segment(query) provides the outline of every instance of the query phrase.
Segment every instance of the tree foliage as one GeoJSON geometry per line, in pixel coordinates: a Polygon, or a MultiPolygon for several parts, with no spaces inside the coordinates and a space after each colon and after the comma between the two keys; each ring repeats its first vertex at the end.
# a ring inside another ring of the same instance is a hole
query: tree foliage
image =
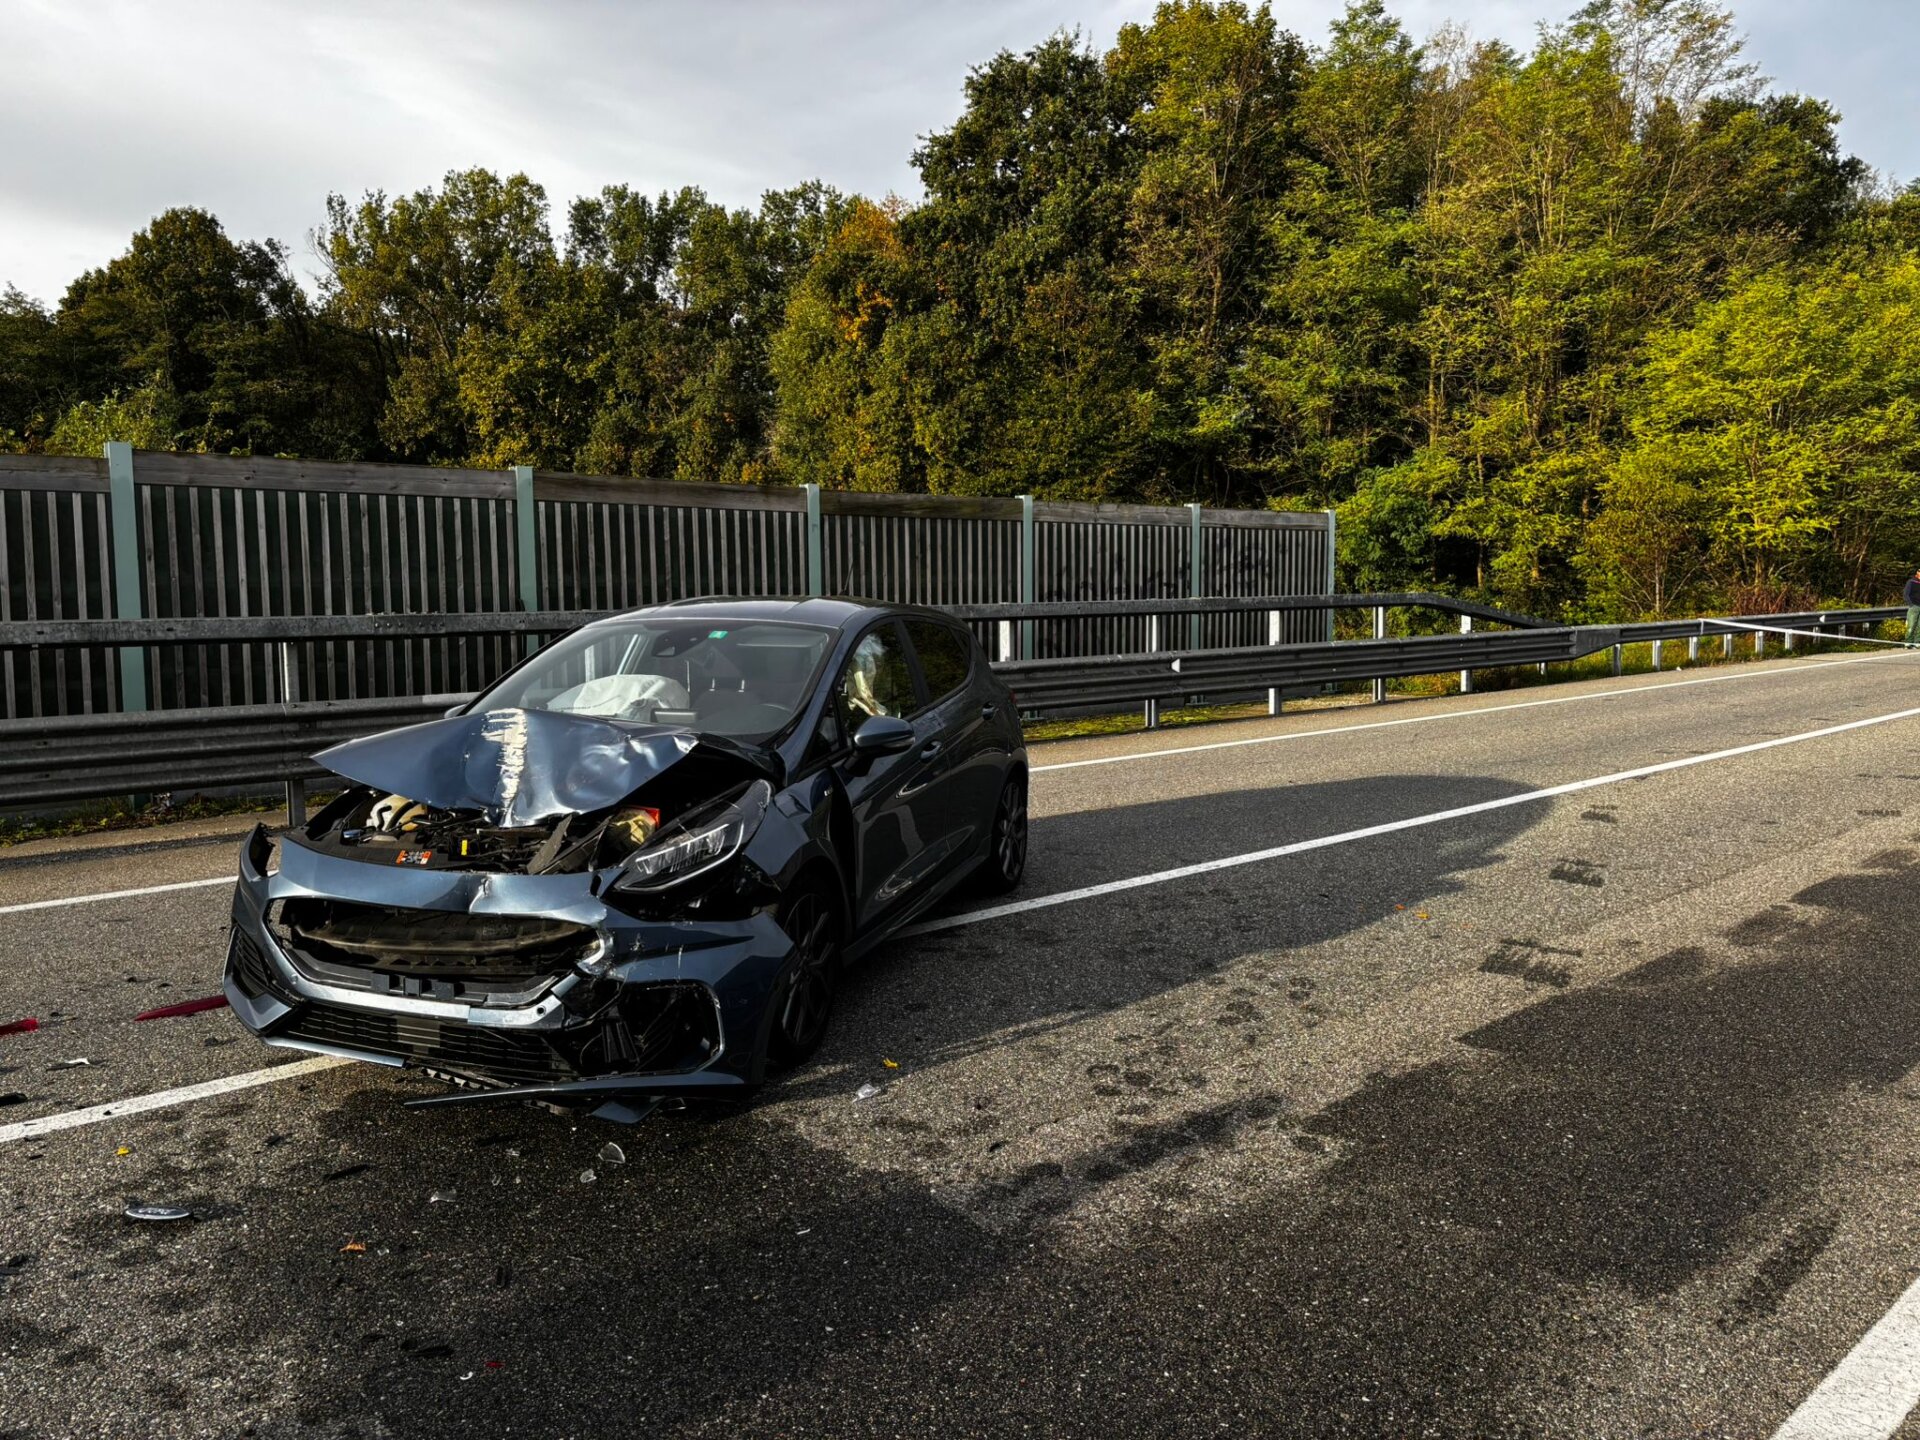
{"type": "Polygon", "coordinates": [[[1448,28],[1418,40],[1377,0],[1358,0],[1313,44],[1243,0],[1169,0],[1101,52],[1071,33],[989,59],[965,78],[963,113],[916,150],[921,199],[859,199],[811,182],[733,210],[690,188],[649,197],[617,184],[555,213],[529,177],[460,171],[408,196],[329,197],[314,241],[325,271],[314,294],[294,280],[279,242],[235,242],[202,210],[168,210],[49,309],[11,290],[0,296],[0,442],[83,452],[109,434],[185,448],[968,494],[1338,508],[1344,584],[1455,589],[1542,613],[1619,618],[1761,599],[1879,598],[1920,548],[1919,196],[1882,194],[1836,141],[1837,114],[1821,99],[1769,91],[1744,57],[1734,17],[1712,0],[1593,0],[1522,52],[1448,28]]]}

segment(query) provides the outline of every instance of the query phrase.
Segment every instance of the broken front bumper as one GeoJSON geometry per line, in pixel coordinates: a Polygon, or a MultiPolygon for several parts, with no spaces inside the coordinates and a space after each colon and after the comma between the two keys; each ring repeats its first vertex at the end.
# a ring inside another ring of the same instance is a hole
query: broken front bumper
{"type": "Polygon", "coordinates": [[[621,1100],[737,1094],[762,1076],[768,1000],[793,946],[766,911],[739,919],[644,921],[601,903],[591,874],[531,876],[393,868],[320,854],[293,842],[279,846],[279,868],[268,873],[274,845],[258,827],[242,847],[225,976],[226,995],[239,1020],[266,1043],[388,1065],[426,1068],[465,1087],[415,1104],[467,1103],[525,1098],[592,1105],[621,1100]],[[317,899],[403,911],[445,913],[450,929],[470,915],[579,926],[580,952],[531,983],[520,976],[508,988],[462,974],[393,974],[309,952],[278,918],[282,901],[317,899]]]}

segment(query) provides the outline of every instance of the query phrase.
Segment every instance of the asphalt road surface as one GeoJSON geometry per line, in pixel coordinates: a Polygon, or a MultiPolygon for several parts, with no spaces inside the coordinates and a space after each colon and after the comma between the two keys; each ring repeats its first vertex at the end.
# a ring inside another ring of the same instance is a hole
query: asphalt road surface
{"type": "Polygon", "coordinates": [[[0,856],[0,1020],[35,1014],[44,1027],[0,1046],[0,1436],[1159,1436],[1764,1437],[1781,1433],[1858,1440],[1895,1431],[1920,1381],[1906,1292],[1920,1261],[1920,657],[1888,652],[1340,711],[1035,748],[1033,861],[1023,890],[983,918],[955,910],[854,973],[822,1056],[741,1114],[662,1116],[630,1130],[522,1109],[408,1112],[399,1103],[432,1083],[365,1065],[286,1066],[222,1012],[135,1024],[140,1009],[215,992],[227,894],[220,884],[21,908],[221,876],[232,864],[229,834],[0,856]],[[239,1075],[264,1079],[131,1114],[87,1111],[239,1075]],[[139,1225],[121,1213],[131,1198],[192,1206],[190,1222],[139,1225]]]}

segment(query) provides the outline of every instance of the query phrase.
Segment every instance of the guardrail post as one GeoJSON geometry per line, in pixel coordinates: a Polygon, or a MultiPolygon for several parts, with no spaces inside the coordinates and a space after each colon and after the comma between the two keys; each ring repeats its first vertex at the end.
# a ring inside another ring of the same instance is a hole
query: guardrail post
{"type": "Polygon", "coordinates": [[[295,779],[286,782],[285,789],[289,829],[297,829],[303,827],[307,821],[305,780],[295,779]]]}
{"type": "MultiPolygon", "coordinates": [[[[1460,682],[1460,694],[1473,694],[1472,670],[1463,669],[1459,672],[1460,682]]],[[[1460,620],[1460,633],[1465,634],[1472,633],[1472,615],[1461,615],[1460,620]]]]}
{"type": "MultiPolygon", "coordinates": [[[[1147,729],[1157,729],[1159,724],[1159,701],[1153,697],[1143,701],[1143,727],[1147,729]]],[[[1146,648],[1149,653],[1157,651],[1159,647],[1159,616],[1152,615],[1147,618],[1147,637],[1146,648]]]]}
{"type": "Polygon", "coordinates": [[[807,593],[812,596],[824,595],[824,568],[823,529],[820,486],[809,483],[802,486],[805,498],[806,562],[806,577],[807,593]]]}
{"type": "MultiPolygon", "coordinates": [[[[105,443],[104,454],[109,474],[115,619],[143,620],[140,559],[133,454],[131,443],[115,441],[105,443]]],[[[144,648],[124,647],[119,650],[120,708],[124,711],[144,711],[149,708],[146,675],[146,653],[144,648]]]]}
{"type": "MultiPolygon", "coordinates": [[[[515,489],[514,511],[517,541],[517,576],[521,608],[529,613],[540,610],[536,503],[534,496],[534,471],[531,466],[517,465],[512,467],[515,489]]],[[[529,632],[524,638],[523,647],[526,654],[533,654],[539,646],[539,637],[529,632]]]]}
{"type": "MultiPolygon", "coordinates": [[[[1278,646],[1282,641],[1282,620],[1281,611],[1268,611],[1268,646],[1278,646]]],[[[1283,699],[1281,690],[1275,686],[1268,689],[1268,708],[1270,716],[1282,714],[1283,699]]]]}
{"type": "Polygon", "coordinates": [[[1697,663],[1699,659],[1700,637],[1696,636],[1688,638],[1688,663],[1697,663]]]}
{"type": "Polygon", "coordinates": [[[1662,668],[1663,641],[1656,639],[1650,642],[1651,662],[1653,671],[1657,673],[1661,672],[1662,668]]]}
{"type": "Polygon", "coordinates": [[[1763,659],[1765,654],[1765,635],[1763,631],[1756,629],[1752,631],[1753,642],[1752,658],[1757,660],[1763,659]]]}
{"type": "MultiPolygon", "coordinates": [[[[1387,616],[1385,606],[1375,606],[1373,613],[1373,639],[1384,640],[1387,632],[1386,623],[1387,616]]],[[[1372,682],[1373,704],[1385,704],[1387,696],[1387,680],[1383,677],[1376,677],[1372,682]]]]}
{"type": "Polygon", "coordinates": [[[1731,661],[1734,655],[1734,643],[1735,637],[1734,632],[1728,631],[1722,635],[1722,651],[1723,659],[1731,661]]]}
{"type": "MultiPolygon", "coordinates": [[[[1190,503],[1187,507],[1190,513],[1190,598],[1197,599],[1204,597],[1203,571],[1204,555],[1201,506],[1197,503],[1190,503]]],[[[1195,650],[1201,649],[1202,616],[1197,612],[1189,617],[1188,634],[1188,649],[1195,650]]]]}
{"type": "Polygon", "coordinates": [[[1621,676],[1623,669],[1623,645],[1617,644],[1611,647],[1610,665],[1611,673],[1615,678],[1621,676]]]}
{"type": "MultiPolygon", "coordinates": [[[[1018,497],[1021,503],[1021,539],[1020,602],[1026,606],[1036,603],[1037,590],[1036,575],[1036,536],[1033,497],[1027,493],[1018,497]]],[[[1021,621],[1020,634],[1020,654],[1023,659],[1035,658],[1035,622],[1031,620],[1021,621]]]]}
{"type": "Polygon", "coordinates": [[[1784,643],[1783,648],[1785,653],[1790,655],[1796,652],[1796,642],[1798,637],[1789,631],[1784,637],[1784,643]]]}

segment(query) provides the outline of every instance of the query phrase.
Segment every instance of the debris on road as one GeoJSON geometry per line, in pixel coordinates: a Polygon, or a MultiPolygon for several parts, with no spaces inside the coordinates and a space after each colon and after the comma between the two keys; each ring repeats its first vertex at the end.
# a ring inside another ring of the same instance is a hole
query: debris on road
{"type": "Polygon", "coordinates": [[[188,1208],[171,1205],[135,1202],[127,1206],[124,1212],[126,1218],[137,1221],[163,1223],[176,1222],[193,1218],[193,1212],[188,1208]]]}
{"type": "Polygon", "coordinates": [[[157,1019],[187,1016],[226,1007],[229,1003],[224,993],[195,1000],[177,1003],[148,1010],[135,1016],[135,1022],[141,1022],[157,1019]]]}
{"type": "Polygon", "coordinates": [[[869,1082],[861,1085],[855,1093],[854,1100],[858,1102],[872,1098],[881,1092],[881,1087],[869,1082]]]}
{"type": "Polygon", "coordinates": [[[597,1181],[597,1174],[591,1167],[582,1172],[579,1178],[581,1184],[589,1184],[597,1181]]]}
{"type": "Polygon", "coordinates": [[[323,1183],[341,1180],[369,1171],[372,1167],[369,1163],[362,1162],[345,1166],[328,1173],[321,1178],[323,1183]]]}
{"type": "Polygon", "coordinates": [[[430,1193],[429,1204],[452,1203],[457,1199],[457,1191],[449,1189],[444,1191],[434,1191],[430,1193]]]}
{"type": "Polygon", "coordinates": [[[339,1253],[365,1253],[367,1248],[363,1242],[355,1240],[342,1246],[339,1253]]]}
{"type": "Polygon", "coordinates": [[[597,1162],[603,1164],[624,1164],[627,1158],[622,1147],[616,1143],[610,1141],[601,1148],[596,1157],[597,1162]]]}
{"type": "Polygon", "coordinates": [[[41,1026],[38,1017],[27,1017],[18,1020],[0,1023],[0,1035],[35,1031],[41,1026]]]}
{"type": "Polygon", "coordinates": [[[30,1097],[24,1092],[12,1091],[10,1092],[0,1093],[0,1107],[11,1106],[26,1103],[30,1097]]]}
{"type": "Polygon", "coordinates": [[[899,1062],[890,1058],[882,1057],[882,1063],[884,1067],[890,1070],[896,1070],[900,1068],[899,1062]]]}
{"type": "Polygon", "coordinates": [[[91,1067],[92,1063],[88,1057],[75,1057],[66,1060],[60,1061],[48,1067],[49,1071],[55,1071],[86,1067],[91,1067]]]}

